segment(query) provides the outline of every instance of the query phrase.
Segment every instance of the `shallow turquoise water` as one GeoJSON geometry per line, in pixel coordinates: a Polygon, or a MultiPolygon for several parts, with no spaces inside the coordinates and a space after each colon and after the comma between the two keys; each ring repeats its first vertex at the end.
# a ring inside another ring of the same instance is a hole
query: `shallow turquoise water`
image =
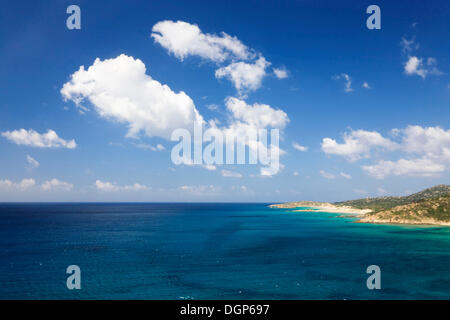
{"type": "Polygon", "coordinates": [[[297,213],[281,209],[269,209],[265,204],[0,204],[0,298],[41,299],[242,299],[450,299],[450,228],[370,225],[354,223],[352,218],[338,218],[336,214],[320,213],[297,213]],[[66,287],[66,267],[73,264],[80,266],[82,275],[82,289],[69,291],[66,287]],[[366,286],[366,267],[374,264],[381,268],[381,290],[368,290],[366,286]]]}

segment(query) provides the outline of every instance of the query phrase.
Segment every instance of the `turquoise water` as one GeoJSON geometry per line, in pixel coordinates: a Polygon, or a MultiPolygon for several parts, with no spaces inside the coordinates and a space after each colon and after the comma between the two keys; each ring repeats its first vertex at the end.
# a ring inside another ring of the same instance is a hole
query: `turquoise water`
{"type": "Polygon", "coordinates": [[[354,223],[352,218],[339,218],[337,214],[294,212],[282,209],[270,209],[264,204],[0,204],[0,299],[7,299],[261,299],[450,299],[450,228],[371,225],[354,223]],[[65,269],[73,263],[81,268],[81,290],[67,290],[65,269]],[[374,264],[381,268],[381,290],[368,290],[366,286],[366,267],[374,264]]]}

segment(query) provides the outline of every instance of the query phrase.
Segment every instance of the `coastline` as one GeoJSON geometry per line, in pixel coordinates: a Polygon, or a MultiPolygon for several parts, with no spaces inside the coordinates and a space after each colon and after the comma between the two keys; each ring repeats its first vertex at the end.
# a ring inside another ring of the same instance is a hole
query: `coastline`
{"type": "Polygon", "coordinates": [[[373,211],[370,209],[362,209],[354,208],[350,206],[337,206],[330,203],[326,203],[306,201],[301,201],[297,202],[291,202],[280,204],[273,204],[268,206],[273,208],[296,209],[294,212],[320,212],[349,214],[364,215],[373,211]],[[306,207],[309,209],[297,209],[296,208],[306,207]]]}
{"type": "Polygon", "coordinates": [[[372,211],[373,210],[367,209],[359,209],[348,207],[333,207],[320,206],[316,207],[311,207],[311,209],[302,209],[294,210],[294,212],[314,212],[331,213],[348,214],[363,215],[372,211]]]}
{"type": "Polygon", "coordinates": [[[411,220],[405,219],[382,219],[374,217],[369,216],[365,216],[358,220],[354,222],[357,223],[376,224],[393,225],[400,225],[423,226],[445,226],[450,227],[450,222],[436,220],[434,219],[411,220]]]}

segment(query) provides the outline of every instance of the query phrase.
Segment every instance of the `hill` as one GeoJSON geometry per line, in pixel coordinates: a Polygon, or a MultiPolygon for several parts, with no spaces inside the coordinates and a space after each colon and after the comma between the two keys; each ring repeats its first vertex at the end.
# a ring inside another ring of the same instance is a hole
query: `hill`
{"type": "MultiPolygon", "coordinates": [[[[411,224],[429,224],[450,225],[450,194],[434,198],[424,199],[412,202],[408,204],[400,205],[387,210],[369,213],[359,220],[359,222],[374,223],[388,223],[411,224]]],[[[433,197],[433,193],[426,193],[421,196],[433,197]]]]}
{"type": "Polygon", "coordinates": [[[391,196],[387,197],[367,198],[363,199],[352,200],[334,203],[334,205],[339,206],[349,206],[354,208],[363,209],[370,209],[373,211],[372,214],[378,212],[388,210],[398,206],[405,205],[415,202],[422,201],[422,200],[439,198],[440,197],[450,195],[450,186],[448,185],[441,184],[407,196],[401,197],[395,197],[391,196]]]}

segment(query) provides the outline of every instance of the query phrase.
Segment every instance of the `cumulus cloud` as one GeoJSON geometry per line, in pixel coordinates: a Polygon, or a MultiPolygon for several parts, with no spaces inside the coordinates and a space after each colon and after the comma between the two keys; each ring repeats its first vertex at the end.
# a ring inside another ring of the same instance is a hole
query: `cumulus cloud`
{"type": "Polygon", "coordinates": [[[287,114],[283,111],[279,109],[277,110],[268,105],[256,103],[252,105],[247,104],[245,101],[234,97],[228,97],[225,102],[227,108],[231,113],[235,121],[236,120],[240,120],[259,129],[270,127],[283,129],[289,121],[287,114]]]}
{"type": "Polygon", "coordinates": [[[353,90],[352,86],[352,82],[351,78],[348,74],[344,73],[339,74],[341,75],[337,75],[333,77],[334,80],[338,80],[343,79],[345,82],[345,86],[344,91],[347,92],[352,92],[353,90]]]}
{"type": "Polygon", "coordinates": [[[330,138],[323,138],[321,146],[323,151],[328,154],[340,155],[345,157],[350,161],[356,161],[362,158],[368,158],[370,155],[370,151],[375,148],[383,148],[388,150],[392,150],[396,148],[396,144],[375,131],[357,130],[353,130],[349,133],[344,133],[344,143],[339,143],[335,140],[330,138]]]}
{"type": "Polygon", "coordinates": [[[334,179],[337,177],[334,174],[326,172],[327,171],[321,170],[319,172],[321,176],[327,179],[334,179]]]}
{"type": "MultiPolygon", "coordinates": [[[[224,134],[230,134],[236,136],[248,136],[249,130],[265,129],[269,127],[283,129],[289,119],[284,111],[274,109],[268,105],[256,103],[251,106],[239,98],[226,98],[226,104],[230,119],[230,125],[218,128],[216,121],[205,122],[193,103],[192,99],[183,92],[175,93],[167,85],[163,85],[146,74],[146,68],[142,61],[122,54],[116,58],[103,60],[98,59],[86,70],[82,65],[79,70],[72,74],[69,82],[65,83],[61,91],[62,96],[67,100],[72,100],[77,106],[87,101],[91,103],[100,116],[106,119],[127,124],[129,129],[127,137],[138,138],[141,132],[151,137],[156,136],[169,140],[173,131],[179,128],[192,129],[195,124],[219,130],[224,134]]],[[[165,148],[161,145],[154,146],[140,143],[135,146],[157,151],[165,148]]],[[[216,170],[214,165],[202,165],[209,170],[216,170]]],[[[187,159],[181,163],[188,165],[193,165],[192,161],[187,159]]]]}
{"type": "Polygon", "coordinates": [[[57,190],[69,191],[72,190],[73,186],[74,185],[63,181],[57,180],[59,179],[54,178],[54,179],[47,181],[44,182],[41,187],[44,191],[57,190]]]}
{"type": "Polygon", "coordinates": [[[167,20],[156,23],[153,27],[151,36],[155,42],[159,44],[182,61],[188,56],[196,56],[216,62],[222,62],[230,58],[246,60],[252,57],[253,53],[238,39],[223,32],[219,36],[213,34],[203,33],[197,25],[188,23],[183,21],[176,22],[167,20]]]}
{"type": "MultiPolygon", "coordinates": [[[[282,155],[286,152],[277,146],[271,143],[266,145],[255,136],[248,134],[251,132],[256,133],[261,129],[267,129],[271,128],[283,130],[286,125],[289,121],[287,114],[283,111],[274,109],[268,105],[255,103],[251,105],[240,99],[232,97],[228,97],[225,102],[227,109],[231,114],[231,122],[228,127],[219,128],[225,137],[245,137],[249,138],[244,143],[253,152],[259,152],[262,154],[275,154],[282,155]]],[[[279,168],[283,166],[279,164],[277,171],[272,167],[260,168],[261,176],[270,176],[277,173],[279,168]]]]}
{"type": "Polygon", "coordinates": [[[415,56],[411,56],[407,61],[404,66],[404,70],[407,75],[414,75],[414,74],[418,75],[423,78],[425,78],[427,74],[427,70],[423,68],[423,66],[422,59],[420,59],[415,56]]]}
{"type": "Polygon", "coordinates": [[[147,186],[136,183],[132,185],[128,185],[122,186],[118,185],[115,183],[108,182],[104,182],[100,180],[96,180],[95,185],[96,188],[100,191],[107,192],[128,191],[138,191],[147,190],[148,188],[147,186]]]}
{"type": "Polygon", "coordinates": [[[59,137],[55,131],[50,129],[45,133],[40,134],[32,129],[28,130],[22,129],[17,130],[2,132],[2,136],[14,143],[18,145],[22,145],[34,147],[45,148],[65,148],[72,149],[76,148],[76,144],[75,140],[67,141],[59,137]]]}
{"type": "Polygon", "coordinates": [[[223,177],[241,178],[242,178],[242,174],[241,174],[237,172],[226,170],[222,170],[221,173],[223,177]]]}
{"type": "MultiPolygon", "coordinates": [[[[271,64],[262,55],[249,48],[238,39],[223,32],[219,35],[203,33],[197,25],[181,21],[174,22],[166,20],[157,23],[153,27],[151,35],[155,42],[159,44],[179,59],[182,60],[189,56],[197,56],[206,60],[212,61],[222,66],[215,71],[216,79],[224,78],[230,80],[237,90],[240,96],[244,96],[248,92],[254,91],[261,87],[262,81],[267,74],[266,70],[271,64]]],[[[288,76],[288,71],[284,68],[274,68],[273,72],[278,79],[282,79],[288,76]]]]}
{"type": "Polygon", "coordinates": [[[93,105],[100,116],[106,119],[128,124],[128,129],[127,137],[137,137],[141,132],[150,137],[156,136],[168,139],[175,128],[192,128],[195,121],[201,123],[203,119],[198,112],[191,98],[182,91],[176,93],[167,86],[153,79],[146,72],[146,65],[140,60],[123,54],[115,58],[103,60],[98,59],[86,70],[82,65],[71,77],[70,81],[64,84],[61,93],[65,100],[72,100],[77,106],[87,100],[93,105]]]}
{"type": "Polygon", "coordinates": [[[266,75],[266,69],[270,64],[264,57],[260,56],[258,60],[253,63],[241,62],[234,62],[225,67],[220,68],[216,70],[215,74],[216,78],[225,78],[231,81],[239,93],[243,94],[244,92],[249,91],[254,91],[261,87],[262,80],[266,75]]]}
{"type": "Polygon", "coordinates": [[[288,77],[288,73],[286,69],[284,68],[273,68],[273,71],[275,75],[278,79],[284,79],[288,77]]]}
{"type": "Polygon", "coordinates": [[[386,161],[382,160],[378,162],[374,165],[368,165],[362,167],[368,174],[378,179],[383,179],[387,176],[391,175],[398,176],[402,175],[417,176],[432,176],[445,171],[445,165],[438,163],[431,159],[425,158],[421,158],[419,159],[400,159],[397,161],[386,161]]]}
{"type": "Polygon", "coordinates": [[[366,89],[371,89],[370,85],[366,82],[363,82],[362,87],[366,89]]]}
{"type": "Polygon", "coordinates": [[[344,136],[344,143],[340,144],[334,140],[329,138],[323,139],[322,146],[322,150],[327,153],[339,155],[346,157],[349,161],[355,161],[364,158],[368,158],[373,149],[378,149],[381,151],[396,151],[404,154],[398,160],[379,160],[374,164],[362,166],[362,169],[368,174],[378,179],[383,179],[388,176],[433,176],[446,171],[450,170],[450,130],[445,130],[439,127],[424,127],[411,125],[403,129],[393,129],[392,131],[397,142],[383,137],[377,132],[370,132],[362,130],[354,131],[344,136]]]}
{"type": "Polygon", "coordinates": [[[304,146],[301,145],[296,142],[293,142],[292,147],[293,145],[293,148],[299,151],[300,151],[304,152],[308,150],[308,147],[304,146]]]}
{"type": "Polygon", "coordinates": [[[29,155],[26,156],[26,157],[28,165],[28,168],[31,169],[37,168],[40,165],[39,162],[29,155]]]}
{"type": "Polygon", "coordinates": [[[6,179],[0,180],[0,188],[8,190],[16,190],[23,191],[27,190],[31,188],[36,184],[35,180],[30,178],[31,179],[22,179],[22,180],[18,182],[14,182],[10,180],[6,179]]]}

